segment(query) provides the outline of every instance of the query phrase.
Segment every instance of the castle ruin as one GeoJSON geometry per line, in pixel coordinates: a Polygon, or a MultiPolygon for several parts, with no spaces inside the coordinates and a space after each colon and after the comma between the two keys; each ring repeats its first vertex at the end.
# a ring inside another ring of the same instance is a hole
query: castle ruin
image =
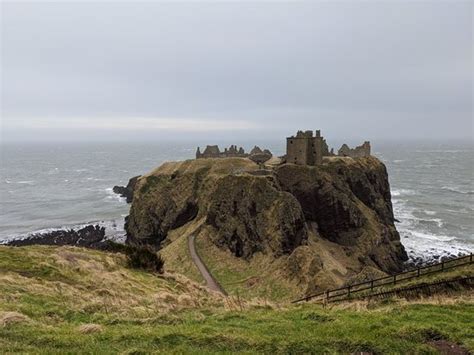
{"type": "Polygon", "coordinates": [[[241,147],[237,148],[237,145],[232,145],[228,148],[226,148],[222,153],[217,145],[207,145],[204,151],[201,153],[199,146],[196,152],[196,159],[207,158],[216,158],[239,157],[243,157],[264,156],[268,156],[268,160],[272,156],[271,152],[267,149],[262,150],[257,145],[251,150],[250,154],[245,152],[245,150],[241,147]]]}
{"type": "MultiPolygon", "coordinates": [[[[323,161],[323,157],[329,156],[336,156],[333,149],[330,150],[326,141],[321,135],[321,131],[317,130],[314,132],[310,130],[304,131],[299,130],[295,136],[286,137],[286,156],[282,157],[284,162],[300,165],[307,165],[314,166],[321,165],[323,161]]],[[[198,146],[196,153],[196,159],[209,158],[225,158],[234,157],[249,158],[260,163],[267,161],[272,157],[272,153],[267,149],[263,150],[256,146],[248,153],[241,147],[237,148],[235,144],[221,152],[217,145],[207,145],[202,154],[198,146]]],[[[363,144],[352,149],[347,144],[343,144],[338,151],[337,156],[355,158],[368,157],[371,153],[371,149],[370,142],[366,141],[363,144]]]]}
{"type": "Polygon", "coordinates": [[[347,144],[343,144],[341,148],[339,149],[338,154],[340,156],[344,156],[356,158],[359,157],[366,157],[371,155],[371,149],[370,142],[366,141],[360,146],[355,147],[357,148],[352,149],[347,146],[347,144]]]}
{"type": "Polygon", "coordinates": [[[298,131],[296,136],[287,137],[286,162],[289,163],[293,163],[299,165],[318,165],[322,164],[323,156],[326,156],[330,155],[326,141],[321,135],[320,130],[317,130],[315,136],[313,136],[313,132],[309,130],[310,131],[298,131]]]}
{"type": "MultiPolygon", "coordinates": [[[[316,130],[314,137],[313,135],[313,131],[309,130],[307,131],[298,131],[296,136],[287,137],[286,162],[301,165],[322,165],[323,157],[328,156],[335,156],[333,149],[329,150],[326,140],[321,135],[320,130],[316,130]]],[[[371,151],[370,142],[366,141],[364,144],[353,149],[350,148],[344,143],[338,152],[338,156],[357,158],[370,156],[371,151]]]]}

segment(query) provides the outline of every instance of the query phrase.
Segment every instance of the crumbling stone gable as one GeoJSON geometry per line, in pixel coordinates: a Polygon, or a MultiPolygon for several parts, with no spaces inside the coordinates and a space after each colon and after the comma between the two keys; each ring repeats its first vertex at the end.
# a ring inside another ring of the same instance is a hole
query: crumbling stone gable
{"type": "Polygon", "coordinates": [[[222,153],[217,145],[207,145],[204,151],[201,153],[199,146],[196,151],[196,159],[205,158],[215,158],[238,157],[246,157],[259,156],[259,161],[266,157],[266,161],[267,160],[272,157],[271,152],[267,149],[262,150],[257,146],[254,147],[250,153],[246,153],[244,149],[241,147],[238,148],[236,145],[232,145],[227,149],[226,147],[222,153]]]}
{"type": "Polygon", "coordinates": [[[343,144],[339,150],[338,153],[339,156],[344,156],[356,158],[361,157],[367,157],[371,155],[371,149],[370,142],[366,141],[361,145],[356,147],[357,148],[351,149],[347,144],[343,144]]]}

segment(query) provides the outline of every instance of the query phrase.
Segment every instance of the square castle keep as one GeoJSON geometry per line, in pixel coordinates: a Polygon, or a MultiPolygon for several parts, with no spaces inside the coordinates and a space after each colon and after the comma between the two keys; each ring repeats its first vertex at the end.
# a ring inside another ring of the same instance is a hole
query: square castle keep
{"type": "MultiPolygon", "coordinates": [[[[309,130],[307,131],[298,131],[296,136],[287,137],[286,162],[301,165],[322,165],[323,157],[328,156],[335,156],[333,149],[329,150],[326,140],[321,135],[321,131],[317,129],[313,137],[313,131],[309,130]]],[[[352,149],[345,144],[340,148],[337,155],[340,156],[356,158],[370,156],[371,152],[370,142],[366,141],[362,145],[352,149]]]]}
{"type": "Polygon", "coordinates": [[[301,165],[321,165],[323,156],[329,156],[328,146],[325,140],[321,135],[320,130],[316,130],[316,134],[313,138],[313,133],[310,129],[309,131],[298,131],[296,136],[287,137],[286,162],[301,165]]]}

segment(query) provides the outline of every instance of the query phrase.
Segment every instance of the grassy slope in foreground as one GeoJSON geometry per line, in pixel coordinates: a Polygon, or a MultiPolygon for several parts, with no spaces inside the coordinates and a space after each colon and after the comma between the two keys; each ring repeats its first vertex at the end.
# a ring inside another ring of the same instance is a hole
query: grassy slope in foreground
{"type": "Polygon", "coordinates": [[[111,353],[120,352],[151,352],[156,351],[197,353],[226,351],[259,352],[349,352],[361,351],[384,352],[435,352],[428,342],[441,338],[474,349],[474,307],[471,296],[455,302],[444,300],[414,304],[399,303],[381,304],[369,309],[361,303],[359,308],[344,309],[340,306],[330,309],[323,309],[316,305],[255,307],[245,303],[243,311],[227,310],[224,301],[218,296],[207,292],[191,281],[175,276],[159,277],[143,272],[125,268],[123,256],[69,247],[35,247],[18,248],[0,247],[0,349],[4,352],[45,352],[54,353],[77,352],[111,353]]]}

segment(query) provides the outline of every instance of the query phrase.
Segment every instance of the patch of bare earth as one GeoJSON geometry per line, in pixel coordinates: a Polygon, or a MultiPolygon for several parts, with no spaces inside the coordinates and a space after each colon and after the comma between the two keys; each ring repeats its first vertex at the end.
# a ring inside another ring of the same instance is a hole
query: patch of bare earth
{"type": "Polygon", "coordinates": [[[468,355],[470,354],[468,350],[461,346],[455,343],[447,341],[448,340],[434,340],[429,342],[428,343],[428,344],[436,349],[440,354],[453,355],[468,355]]]}
{"type": "Polygon", "coordinates": [[[0,327],[6,327],[12,324],[28,322],[31,319],[25,315],[18,312],[3,312],[5,313],[0,313],[0,327]]]}

